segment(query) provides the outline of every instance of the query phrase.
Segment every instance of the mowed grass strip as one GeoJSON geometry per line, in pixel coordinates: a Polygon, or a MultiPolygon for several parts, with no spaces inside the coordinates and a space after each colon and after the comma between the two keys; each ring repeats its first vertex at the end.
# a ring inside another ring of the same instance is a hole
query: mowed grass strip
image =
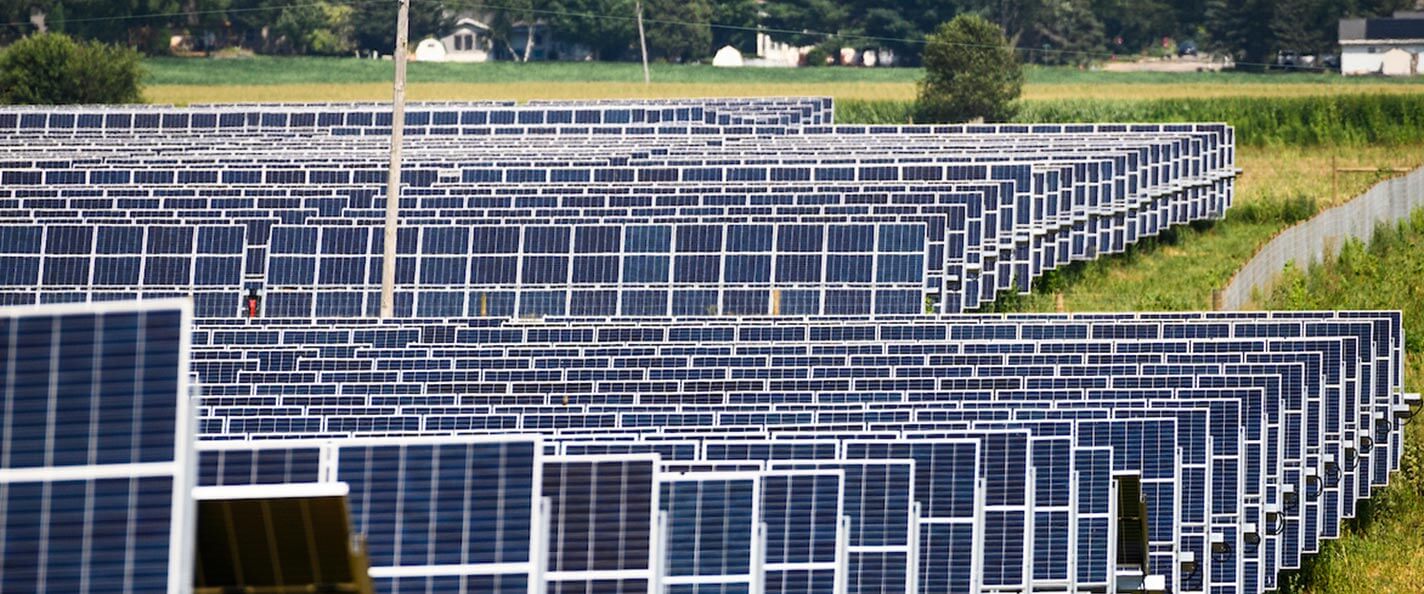
{"type": "Polygon", "coordinates": [[[1378,181],[1397,174],[1385,172],[1337,175],[1338,194],[1331,198],[1332,166],[1375,168],[1414,168],[1424,163],[1424,145],[1389,147],[1365,147],[1342,149],[1331,147],[1239,147],[1237,164],[1244,170],[1238,181],[1236,201],[1223,222],[1177,227],[1160,236],[1140,242],[1126,253],[1069,266],[1046,275],[1028,296],[1009,295],[992,307],[1004,311],[1054,311],[1054,293],[1063,293],[1065,308],[1077,312],[1202,310],[1210,308],[1213,291],[1225,286],[1233,274],[1271,238],[1290,225],[1312,216],[1319,210],[1362,193],[1378,181]]]}

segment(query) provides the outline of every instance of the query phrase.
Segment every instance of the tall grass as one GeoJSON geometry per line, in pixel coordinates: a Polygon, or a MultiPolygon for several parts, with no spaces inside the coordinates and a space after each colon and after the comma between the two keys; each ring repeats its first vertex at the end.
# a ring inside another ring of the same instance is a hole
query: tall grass
{"type": "MultiPolygon", "coordinates": [[[[1424,93],[1411,94],[1358,94],[1272,98],[1246,97],[1223,97],[1198,99],[1112,100],[1060,100],[1022,101],[1015,122],[1026,123],[1120,122],[1225,122],[1235,126],[1238,144],[1248,146],[1359,146],[1373,144],[1401,145],[1424,142],[1424,93]]],[[[837,119],[844,123],[901,123],[909,120],[913,107],[912,101],[843,101],[837,104],[837,119]]]]}
{"type": "MultiPolygon", "coordinates": [[[[1346,524],[1343,539],[1326,542],[1317,558],[1299,573],[1283,581],[1283,594],[1353,594],[1359,592],[1419,592],[1424,581],[1424,422],[1415,421],[1407,427],[1401,468],[1386,488],[1365,503],[1356,519],[1346,524]]],[[[1291,267],[1261,305],[1273,309],[1402,309],[1408,358],[1406,382],[1411,390],[1418,391],[1424,378],[1424,209],[1405,221],[1378,229],[1370,245],[1354,240],[1347,242],[1337,257],[1306,269],[1291,267]]]]}
{"type": "Polygon", "coordinates": [[[1383,95],[1375,94],[1299,97],[1269,99],[1255,98],[1168,99],[1145,101],[1052,101],[1024,102],[1018,120],[1026,122],[1162,122],[1225,121],[1236,127],[1238,143],[1248,145],[1289,145],[1302,146],[1325,145],[1402,144],[1424,141],[1424,93],[1383,95]]]}

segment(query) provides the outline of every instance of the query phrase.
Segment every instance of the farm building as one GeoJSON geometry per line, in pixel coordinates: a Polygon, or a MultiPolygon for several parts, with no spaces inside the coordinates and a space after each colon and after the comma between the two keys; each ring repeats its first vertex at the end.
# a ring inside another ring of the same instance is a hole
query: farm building
{"type": "Polygon", "coordinates": [[[1424,51],[1424,11],[1399,11],[1390,18],[1364,19],[1342,19],[1339,24],[1339,38],[1341,46],[1341,73],[1347,75],[1379,74],[1389,76],[1409,76],[1424,73],[1420,63],[1420,56],[1424,51]]]}

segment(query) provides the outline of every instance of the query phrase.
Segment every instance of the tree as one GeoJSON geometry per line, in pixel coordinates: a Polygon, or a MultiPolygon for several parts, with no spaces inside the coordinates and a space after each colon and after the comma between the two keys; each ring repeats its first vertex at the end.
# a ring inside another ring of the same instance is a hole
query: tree
{"type": "Polygon", "coordinates": [[[1015,101],[1021,93],[1024,75],[1018,58],[999,27],[977,15],[959,15],[941,26],[928,37],[923,54],[925,78],[920,81],[916,108],[917,122],[961,122],[981,118],[987,121],[1005,121],[1015,113],[1015,101]]]}
{"type": "Polygon", "coordinates": [[[717,0],[712,3],[713,22],[722,26],[712,28],[712,44],[715,49],[730,45],[743,53],[756,52],[755,30],[759,23],[757,0],[717,0]]]}
{"type": "Polygon", "coordinates": [[[493,13],[490,25],[493,39],[504,45],[512,60],[523,63],[528,62],[531,56],[537,23],[532,0],[510,0],[493,13]],[[524,25],[524,35],[522,51],[516,51],[513,45],[515,27],[524,25]]]}
{"type": "Polygon", "coordinates": [[[1044,18],[1034,26],[1035,39],[1046,51],[1038,52],[1037,61],[1048,64],[1064,64],[1085,65],[1098,58],[1102,48],[1104,26],[1093,13],[1092,8],[1087,0],[1051,0],[1044,5],[1044,18]]]}
{"type": "Polygon", "coordinates": [[[27,37],[13,44],[0,53],[0,104],[19,104],[135,103],[141,101],[140,93],[143,73],[139,54],[132,50],[91,41],[81,42],[59,33],[47,33],[27,37]]]}
{"type": "Polygon", "coordinates": [[[634,14],[634,0],[551,0],[543,5],[547,10],[545,16],[550,27],[561,41],[583,45],[591,49],[594,59],[613,60],[624,58],[636,44],[637,36],[634,14]],[[606,15],[614,15],[621,18],[606,18],[606,15]]]}
{"type": "MultiPolygon", "coordinates": [[[[352,17],[354,42],[357,49],[392,55],[394,48],[394,41],[399,3],[392,0],[377,2],[360,2],[350,3],[355,12],[352,17]]],[[[453,24],[451,5],[444,0],[422,0],[412,4],[408,13],[409,39],[414,43],[426,37],[444,35],[453,24]]]]}
{"type": "Polygon", "coordinates": [[[274,28],[294,53],[303,54],[338,55],[351,52],[354,48],[352,17],[355,11],[352,7],[325,1],[319,1],[314,3],[289,5],[283,8],[274,28]]]}
{"type": "Polygon", "coordinates": [[[712,14],[712,8],[708,0],[645,0],[645,29],[650,56],[672,62],[694,61],[711,55],[712,32],[709,24],[712,14]]]}
{"type": "Polygon", "coordinates": [[[768,34],[772,39],[797,46],[818,45],[848,25],[851,6],[837,0],[768,0],[763,6],[765,14],[762,23],[768,30],[768,34]]]}
{"type": "Polygon", "coordinates": [[[1092,0],[1092,14],[1102,21],[1104,39],[1114,53],[1136,53],[1156,44],[1164,37],[1174,37],[1183,40],[1193,37],[1196,23],[1185,29],[1179,21],[1179,12],[1163,0],[1092,0]]]}
{"type": "Polygon", "coordinates": [[[1206,29],[1210,34],[1207,46],[1214,51],[1231,55],[1238,63],[1258,66],[1266,64],[1273,58],[1272,53],[1275,48],[1275,41],[1271,29],[1276,0],[1208,0],[1206,7],[1206,29]]]}
{"type": "Polygon", "coordinates": [[[1327,25],[1328,20],[1338,22],[1338,15],[1331,19],[1326,7],[1327,1],[1317,0],[1296,0],[1288,2],[1280,2],[1269,26],[1277,49],[1288,49],[1304,54],[1313,54],[1335,45],[1335,39],[1338,35],[1338,27],[1327,25]]]}

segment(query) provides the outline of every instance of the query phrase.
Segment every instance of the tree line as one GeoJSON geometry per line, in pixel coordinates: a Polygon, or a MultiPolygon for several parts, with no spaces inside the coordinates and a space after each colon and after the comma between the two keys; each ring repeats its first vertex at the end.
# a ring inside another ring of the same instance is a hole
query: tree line
{"type": "MultiPolygon", "coordinates": [[[[1354,16],[1382,16],[1414,5],[1416,0],[764,0],[643,0],[649,50],[655,59],[670,61],[702,60],[726,44],[747,52],[755,51],[755,31],[761,27],[774,40],[800,46],[815,45],[832,54],[845,47],[894,51],[900,64],[920,65],[926,37],[939,25],[961,14],[978,14],[997,26],[1026,62],[1070,64],[1104,60],[1113,55],[1165,54],[1176,44],[1192,39],[1202,50],[1227,55],[1242,63],[1268,63],[1279,49],[1311,54],[1331,52],[1336,45],[1337,19],[1354,16]]],[[[392,51],[396,0],[0,0],[6,23],[0,35],[3,44],[33,32],[39,14],[46,29],[80,38],[127,46],[148,54],[166,53],[173,34],[186,34],[197,52],[238,46],[258,53],[336,55],[392,51]]],[[[636,59],[635,0],[411,0],[411,39],[416,40],[448,31],[455,17],[468,14],[488,20],[495,43],[510,46],[516,24],[544,22],[560,41],[587,47],[596,60],[636,59]]]]}

